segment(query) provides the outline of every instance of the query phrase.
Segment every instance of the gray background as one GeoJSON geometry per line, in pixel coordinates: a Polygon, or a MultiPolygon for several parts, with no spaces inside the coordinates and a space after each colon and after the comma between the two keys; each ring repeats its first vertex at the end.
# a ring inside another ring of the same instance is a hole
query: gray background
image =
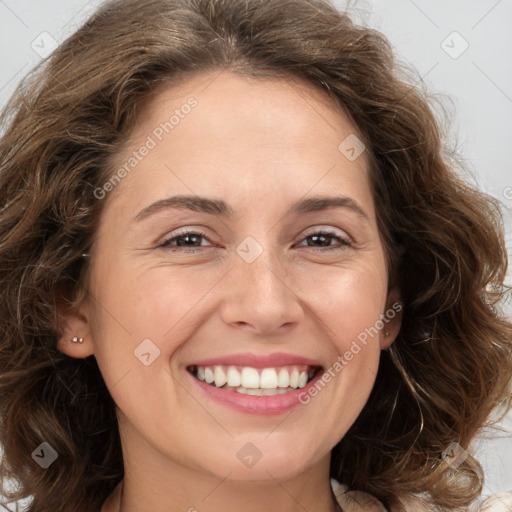
{"type": "MultiPolygon", "coordinates": [[[[398,56],[416,69],[416,82],[423,81],[432,94],[444,97],[444,103],[452,110],[453,118],[450,140],[456,145],[472,172],[468,178],[476,183],[481,189],[503,201],[509,251],[512,246],[512,169],[510,152],[512,137],[512,0],[366,0],[352,2],[352,13],[355,20],[380,30],[389,38],[398,56]]],[[[8,100],[19,80],[41,59],[40,54],[72,33],[95,9],[100,1],[72,0],[0,0],[0,108],[8,100]]],[[[486,470],[485,495],[507,490],[512,492],[512,437],[502,434],[500,439],[480,440],[475,444],[475,449],[486,470]]],[[[512,431],[512,413],[502,422],[505,428],[512,431]]],[[[346,5],[343,0],[335,2],[341,9],[346,5]]]]}

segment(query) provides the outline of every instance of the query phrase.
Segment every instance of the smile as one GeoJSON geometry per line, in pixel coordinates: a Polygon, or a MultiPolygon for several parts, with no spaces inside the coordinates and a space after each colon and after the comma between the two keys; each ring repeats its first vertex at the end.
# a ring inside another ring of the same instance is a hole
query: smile
{"type": "Polygon", "coordinates": [[[304,387],[321,371],[321,366],[297,365],[288,365],[277,367],[257,368],[248,366],[220,365],[204,366],[192,365],[186,368],[196,379],[213,387],[220,388],[248,395],[259,396],[269,396],[291,392],[304,387]]]}

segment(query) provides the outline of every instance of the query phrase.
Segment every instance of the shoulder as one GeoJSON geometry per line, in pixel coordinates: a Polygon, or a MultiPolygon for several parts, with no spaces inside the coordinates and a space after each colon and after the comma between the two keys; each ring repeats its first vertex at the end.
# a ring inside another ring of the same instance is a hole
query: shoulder
{"type": "Polygon", "coordinates": [[[343,510],[343,512],[387,512],[386,509],[379,500],[369,494],[359,491],[350,491],[347,486],[339,483],[335,480],[331,478],[331,485],[335,496],[340,506],[343,510]]]}
{"type": "MultiPolygon", "coordinates": [[[[395,512],[393,509],[389,510],[385,508],[383,504],[372,495],[359,491],[352,491],[345,485],[340,484],[335,480],[331,478],[331,484],[333,491],[340,506],[344,512],[395,512]]],[[[478,504],[476,503],[468,508],[468,512],[512,512],[512,492],[502,492],[489,497],[482,503],[478,504]]],[[[426,502],[418,497],[402,495],[397,497],[404,511],[429,512],[432,510],[426,502]]]]}
{"type": "Polygon", "coordinates": [[[512,492],[502,492],[493,495],[487,498],[480,506],[477,510],[480,512],[505,512],[512,511],[512,492]]]}
{"type": "MultiPolygon", "coordinates": [[[[385,508],[383,504],[375,497],[367,493],[360,491],[351,490],[345,485],[339,483],[332,478],[331,483],[333,491],[340,506],[344,512],[395,512],[385,508]]],[[[405,510],[412,510],[416,512],[427,512],[431,510],[425,502],[417,498],[407,496],[402,496],[398,498],[405,510]]]]}

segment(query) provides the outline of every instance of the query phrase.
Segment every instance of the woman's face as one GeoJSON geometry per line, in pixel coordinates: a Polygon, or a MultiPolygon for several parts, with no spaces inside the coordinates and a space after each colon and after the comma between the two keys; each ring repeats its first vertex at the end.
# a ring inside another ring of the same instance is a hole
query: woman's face
{"type": "Polygon", "coordinates": [[[105,203],[91,258],[90,292],[78,315],[67,318],[67,334],[86,338],[80,346],[61,339],[58,348],[75,358],[94,354],[117,408],[125,461],[137,467],[180,466],[223,478],[246,480],[284,479],[329,462],[330,451],[359,415],[371,391],[378,368],[379,350],[392,344],[398,328],[398,317],[388,320],[394,297],[388,296],[385,256],[377,228],[366,157],[353,125],[335,109],[322,92],[295,80],[252,79],[225,72],[199,75],[159,94],[142,114],[123,153],[118,155],[110,181],[94,194],[105,203]]]}

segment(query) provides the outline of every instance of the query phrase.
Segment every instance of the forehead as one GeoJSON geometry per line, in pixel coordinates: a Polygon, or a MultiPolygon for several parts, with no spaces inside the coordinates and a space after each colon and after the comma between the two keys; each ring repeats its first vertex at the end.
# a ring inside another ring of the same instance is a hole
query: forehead
{"type": "Polygon", "coordinates": [[[193,110],[192,122],[182,123],[183,115],[174,121],[173,134],[179,136],[179,132],[187,133],[187,125],[192,124],[195,131],[201,128],[218,142],[227,145],[231,142],[222,137],[239,127],[245,127],[244,131],[237,133],[239,139],[246,134],[251,136],[247,140],[262,141],[268,136],[267,144],[297,144],[318,131],[326,141],[338,146],[340,132],[356,133],[357,129],[348,119],[341,107],[319,87],[293,76],[281,77],[257,77],[242,75],[229,71],[218,73],[210,72],[197,74],[173,86],[160,89],[145,106],[132,133],[132,140],[142,137],[161,122],[169,120],[173,113],[180,114],[181,109],[189,110],[186,105],[190,98],[194,98],[198,104],[193,110]],[[277,131],[281,131],[276,138],[277,131]]]}
{"type": "Polygon", "coordinates": [[[164,192],[210,195],[212,191],[221,196],[233,196],[235,190],[245,197],[260,193],[262,199],[270,200],[276,194],[284,201],[288,194],[307,194],[309,190],[320,193],[350,192],[360,196],[368,196],[367,156],[364,150],[356,159],[343,152],[355,142],[357,152],[363,147],[356,128],[325,92],[313,85],[294,78],[256,78],[238,75],[231,72],[199,74],[174,86],[161,89],[142,110],[123,151],[117,157],[113,169],[127,162],[136,150],[152,140],[151,148],[114,192],[118,196],[124,189],[148,200],[160,189],[164,192]]]}

